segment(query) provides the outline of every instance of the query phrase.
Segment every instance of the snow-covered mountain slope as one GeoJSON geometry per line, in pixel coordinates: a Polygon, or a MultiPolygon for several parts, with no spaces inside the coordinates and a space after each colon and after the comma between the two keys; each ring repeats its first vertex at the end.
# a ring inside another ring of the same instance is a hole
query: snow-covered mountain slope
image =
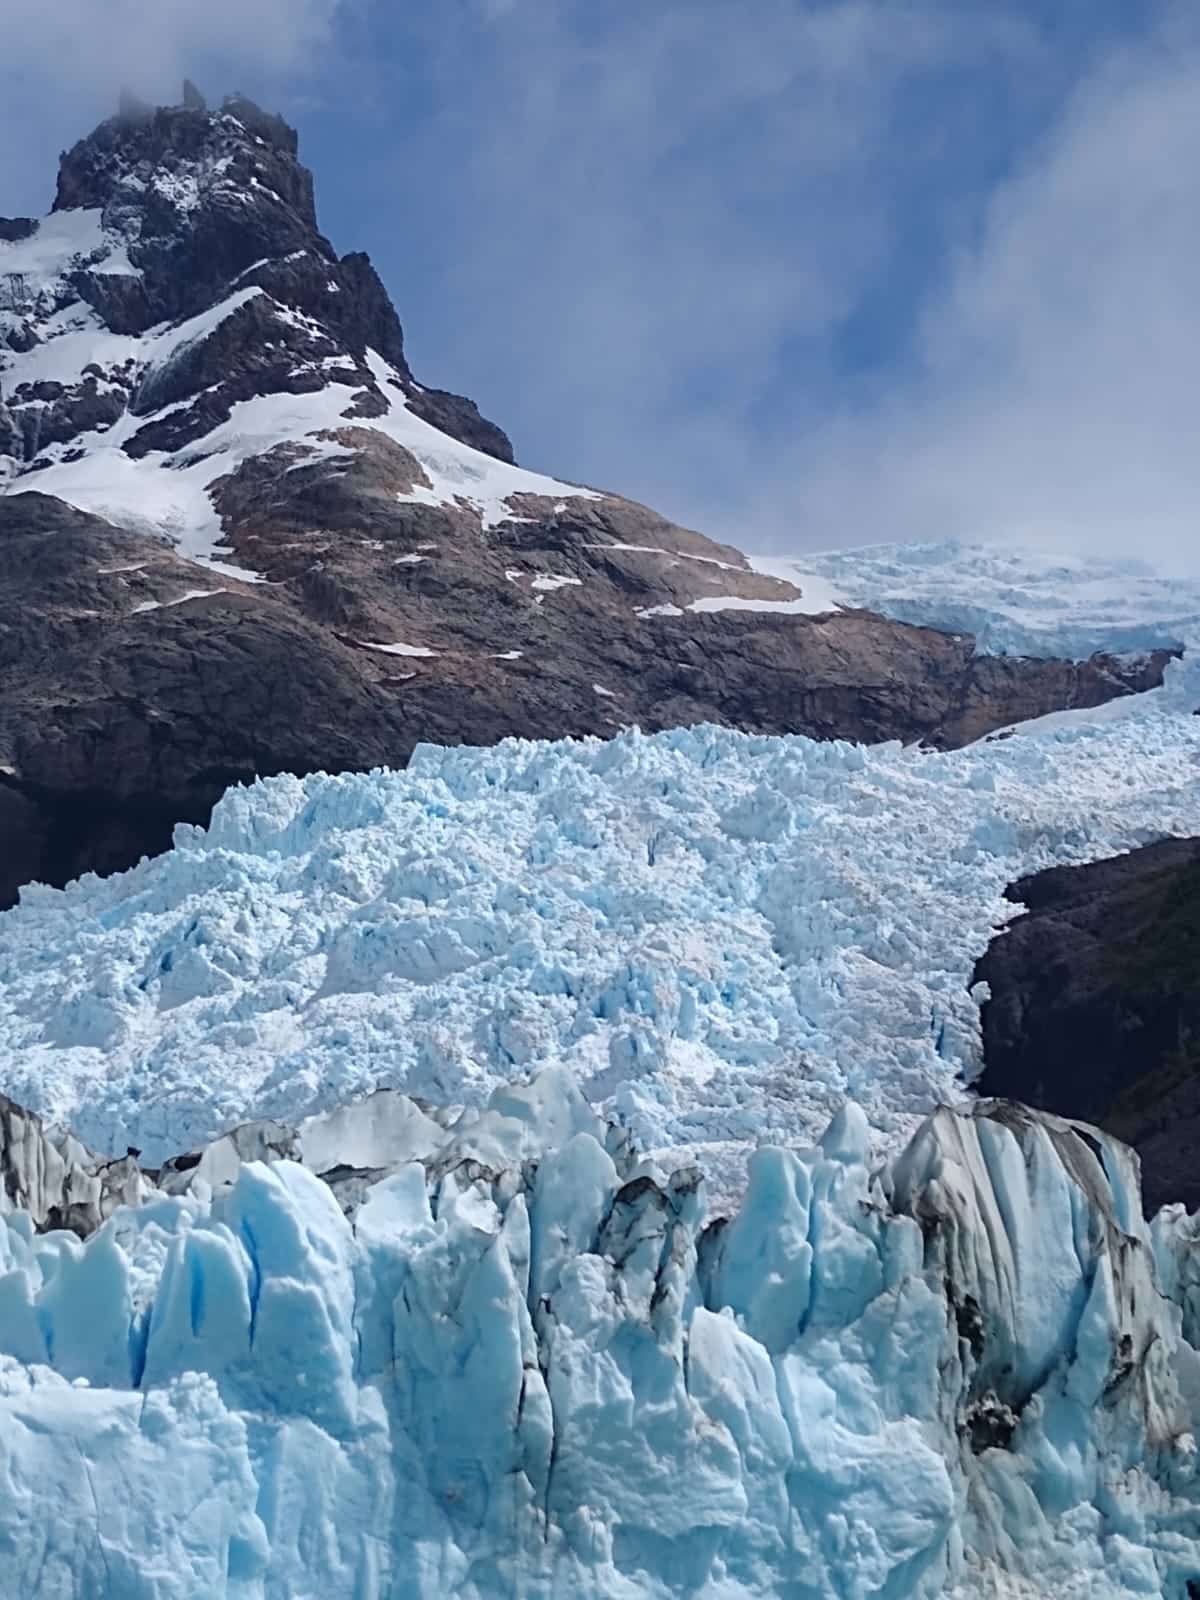
{"type": "Polygon", "coordinates": [[[886,544],[785,558],[752,558],[756,569],[792,581],[808,591],[820,588],[829,603],[867,607],[899,620],[974,635],[978,650],[1001,654],[1084,659],[1097,651],[1125,653],[1177,647],[1200,634],[1200,578],[1163,573],[1136,559],[1121,561],[947,540],[939,543],[902,545],[886,544]]]}
{"type": "Polygon", "coordinates": [[[354,447],[333,437],[350,419],[367,437],[376,430],[404,446],[420,465],[411,497],[426,504],[471,509],[487,527],[507,514],[510,495],[572,496],[589,493],[513,467],[507,440],[468,403],[417,385],[405,362],[400,326],[368,262],[358,255],[339,259],[317,230],[310,179],[295,160],[295,136],[278,120],[235,97],[217,114],[194,107],[124,112],[65,156],[55,210],[45,219],[0,228],[0,488],[35,487],[126,527],[161,533],[194,559],[212,564],[224,535],[213,487],[253,457],[290,445],[296,462],[351,454],[354,447]]]}
{"type": "MultiPolygon", "coordinates": [[[[603,540],[605,548],[705,564],[696,579],[734,595],[795,595],[793,585],[753,574],[740,554],[681,529],[669,547],[646,540],[671,526],[638,506],[514,466],[509,439],[466,399],[418,384],[407,364],[400,321],[368,258],[356,252],[340,257],[318,229],[311,175],[299,162],[297,135],[283,121],[237,95],[212,112],[192,95],[182,106],[151,108],[129,103],[63,156],[54,208],[45,219],[0,219],[0,493],[35,489],[136,532],[158,534],[195,562],[253,582],[281,561],[279,547],[262,536],[281,510],[280,477],[312,502],[308,531],[330,532],[328,490],[364,459],[389,480],[375,491],[437,536],[457,525],[482,536],[508,522],[526,526],[590,501],[610,501],[623,527],[603,540]]],[[[651,598],[669,602],[675,584],[651,598]]]]}
{"type": "Polygon", "coordinates": [[[445,1103],[480,1103],[493,1088],[549,1061],[564,1062],[592,1100],[613,1110],[644,1149],[702,1161],[719,1197],[740,1188],[746,1152],[761,1140],[813,1137],[848,1093],[861,1100],[879,1143],[894,1146],[936,1102],[957,1100],[978,1059],[978,1013],[967,984],[996,924],[1012,913],[1004,886],[1039,867],[1098,858],[1163,835],[1200,834],[1200,734],[1194,664],[1185,659],[1135,717],[979,744],[955,753],[743,736],[714,728],[558,744],[507,743],[486,751],[421,747],[404,773],[274,780],[227,794],[207,830],[182,828],[173,851],[122,876],[24,892],[21,908],[0,917],[0,1091],[116,1155],[134,1144],[155,1161],[251,1116],[292,1119],[387,1084],[445,1103]]]}
{"type": "Polygon", "coordinates": [[[1180,1216],[1166,1214],[1151,1233],[1139,1217],[1136,1170],[1126,1151],[1087,1129],[1000,1105],[934,1115],[891,1169],[869,1173],[866,1118],[847,1105],[811,1151],[760,1150],[738,1215],[709,1227],[698,1173],[662,1178],[591,1112],[561,1068],[447,1128],[396,1102],[384,1123],[371,1107],[304,1134],[304,1163],[222,1160],[174,1176],[176,1195],[117,1210],[85,1244],[66,1232],[34,1236],[27,1215],[0,1216],[0,1569],[6,1593],[171,1600],[195,1597],[466,1600],[655,1600],[700,1595],[729,1600],[904,1600],[1053,1595],[1063,1600],[1183,1599],[1200,1575],[1200,1355],[1194,1347],[1197,1239],[1180,1216]],[[354,1200],[334,1170],[349,1217],[311,1169],[339,1159],[375,1162],[354,1200]]]}

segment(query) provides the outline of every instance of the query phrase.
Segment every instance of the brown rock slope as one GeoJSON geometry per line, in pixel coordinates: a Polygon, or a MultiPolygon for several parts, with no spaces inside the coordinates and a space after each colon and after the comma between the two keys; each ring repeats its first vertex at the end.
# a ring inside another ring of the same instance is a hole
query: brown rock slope
{"type": "MultiPolygon", "coordinates": [[[[254,497],[235,523],[234,545],[267,575],[265,583],[245,584],[184,560],[157,539],[123,530],[35,492],[0,497],[0,896],[7,904],[31,878],[60,883],[85,870],[113,871],[168,846],[175,821],[202,821],[225,786],[263,774],[403,765],[415,744],[612,733],[628,724],[654,729],[707,720],[765,732],[956,745],[995,727],[1069,703],[1094,703],[1151,681],[1163,666],[975,658],[970,641],[855,611],[818,618],[738,611],[640,615],[687,599],[706,585],[709,563],[683,554],[687,536],[621,500],[576,502],[571,513],[506,524],[486,535],[431,507],[428,520],[375,494],[371,457],[330,483],[297,472],[267,514],[254,497]],[[660,555],[611,548],[616,532],[628,543],[664,541],[660,555]]],[[[749,589],[770,580],[736,574],[749,589]]]]}

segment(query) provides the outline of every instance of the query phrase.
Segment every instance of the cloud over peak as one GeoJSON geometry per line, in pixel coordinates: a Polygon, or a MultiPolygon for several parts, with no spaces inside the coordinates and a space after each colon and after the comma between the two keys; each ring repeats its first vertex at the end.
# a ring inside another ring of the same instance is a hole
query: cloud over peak
{"type": "Polygon", "coordinates": [[[1200,567],[1197,369],[1200,325],[1193,308],[1200,216],[1189,189],[1200,122],[1200,29],[1186,0],[1150,0],[1135,12],[1113,0],[1063,0],[1051,19],[1037,0],[965,8],[948,0],[747,0],[732,25],[725,0],[414,0],[398,7],[382,0],[65,0],[47,12],[32,0],[10,0],[5,58],[0,63],[0,206],[14,211],[43,205],[52,154],[113,108],[119,83],[173,100],[184,71],[218,92],[238,86],[291,112],[308,100],[320,113],[299,120],[331,235],[371,250],[398,297],[416,366],[501,417],[530,463],[625,491],[743,545],[786,550],[908,537],[989,537],[1145,554],[1200,567]]]}

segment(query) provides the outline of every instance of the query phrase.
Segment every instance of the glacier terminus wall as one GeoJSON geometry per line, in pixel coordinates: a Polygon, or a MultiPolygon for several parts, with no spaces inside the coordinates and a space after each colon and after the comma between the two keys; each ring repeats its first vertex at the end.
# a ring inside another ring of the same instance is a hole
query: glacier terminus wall
{"type": "Polygon", "coordinates": [[[933,1114],[894,1164],[870,1173],[866,1117],[848,1104],[813,1150],[760,1149],[736,1215],[707,1224],[701,1175],[638,1159],[623,1131],[597,1118],[565,1071],[548,1069],[525,1087],[498,1089],[485,1111],[439,1120],[399,1093],[294,1128],[250,1128],[171,1169],[87,1236],[34,1230],[27,1210],[0,1218],[0,1565],[6,1592],[55,1597],[498,1597],[929,1597],[941,1595],[1184,1596],[1200,1577],[1200,1490],[1194,1436],[1200,1402],[1196,1225],[1168,1212],[1146,1228],[1130,1153],[1092,1130],[995,1101],[933,1114]]]}

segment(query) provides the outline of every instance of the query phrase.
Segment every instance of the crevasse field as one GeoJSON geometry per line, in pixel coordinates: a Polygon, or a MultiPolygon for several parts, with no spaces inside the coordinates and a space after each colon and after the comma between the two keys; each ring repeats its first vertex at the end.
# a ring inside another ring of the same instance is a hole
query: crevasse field
{"type": "Polygon", "coordinates": [[[104,1151],[139,1147],[153,1163],[252,1117],[295,1119],[386,1085],[442,1103],[482,1104],[492,1089],[551,1062],[566,1065],[591,1102],[621,1120],[642,1150],[701,1162],[718,1197],[737,1194],[748,1148],[813,1138],[848,1094],[866,1110],[878,1146],[896,1147],[933,1104],[958,1101],[977,1061],[978,1011],[968,989],[973,963],[1011,909],[1001,896],[1014,877],[1051,864],[1095,859],[1164,835],[1200,831],[1200,720],[1188,715],[1192,667],[1180,663],[1164,689],[1089,716],[951,753],[746,736],[712,728],[564,744],[506,743],[488,751],[420,748],[406,772],[273,780],[226,795],[207,830],[180,829],[174,851],[115,879],[26,892],[20,911],[0,919],[0,1090],[104,1151]]]}
{"type": "MultiPolygon", "coordinates": [[[[748,737],[707,727],[648,738],[419,753],[405,773],[273,780],[226,796],[207,830],[181,829],[173,852],[116,879],[31,892],[0,921],[0,1090],[107,1151],[139,1146],[150,1164],[255,1116],[297,1121],[387,1085],[440,1106],[434,1117],[402,1099],[310,1125],[298,1161],[234,1163],[227,1185],[203,1162],[179,1191],[118,1212],[86,1242],[0,1215],[0,1593],[124,1600],[443,1600],[852,1600],[1185,1598],[1200,1575],[1200,1248],[1196,1223],[1171,1210],[1145,1225],[1128,1157],[1053,1120],[968,1115],[979,1025],[967,982],[1017,875],[1200,828],[1200,677],[1189,655],[1161,689],[1096,713],[1067,713],[953,754],[748,737]],[[351,1218],[313,1171],[384,1164],[351,1218]]],[[[1162,642],[1177,595],[1164,588],[1138,648],[1162,642]]],[[[999,603],[977,569],[972,604],[999,603]]]]}

